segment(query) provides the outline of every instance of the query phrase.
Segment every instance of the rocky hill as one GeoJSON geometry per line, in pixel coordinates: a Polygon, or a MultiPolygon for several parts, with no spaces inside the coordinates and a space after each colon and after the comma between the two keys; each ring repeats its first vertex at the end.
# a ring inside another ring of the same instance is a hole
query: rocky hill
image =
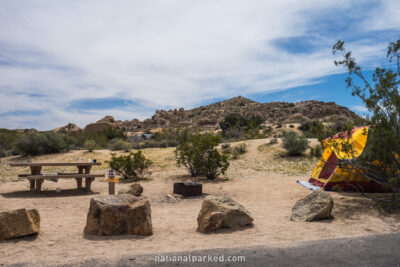
{"type": "Polygon", "coordinates": [[[243,97],[239,96],[231,99],[200,107],[189,110],[184,110],[183,108],[171,110],[158,110],[151,118],[141,121],[134,119],[130,121],[120,121],[108,116],[95,123],[90,124],[85,128],[86,130],[101,129],[108,123],[112,128],[123,129],[128,132],[143,132],[149,130],[168,127],[187,126],[194,126],[208,129],[217,127],[219,122],[223,120],[226,115],[231,114],[240,114],[244,116],[260,116],[267,124],[290,123],[303,122],[309,120],[319,119],[325,122],[334,121],[344,121],[360,119],[356,114],[345,107],[337,105],[333,102],[307,101],[303,101],[295,103],[279,102],[259,103],[243,97]]]}

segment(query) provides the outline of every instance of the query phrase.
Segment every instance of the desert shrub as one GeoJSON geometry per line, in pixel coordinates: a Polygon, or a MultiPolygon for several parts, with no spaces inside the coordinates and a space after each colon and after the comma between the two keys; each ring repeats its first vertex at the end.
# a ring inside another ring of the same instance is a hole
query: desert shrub
{"type": "Polygon", "coordinates": [[[240,155],[245,154],[247,151],[247,145],[244,143],[242,143],[238,145],[231,148],[231,155],[233,159],[238,159],[240,155]]]}
{"type": "Polygon", "coordinates": [[[264,135],[271,133],[273,129],[271,126],[266,126],[264,130],[263,131],[264,135]]]}
{"type": "Polygon", "coordinates": [[[147,159],[140,150],[135,153],[131,153],[128,155],[124,155],[118,156],[114,153],[111,153],[111,160],[106,162],[109,164],[110,168],[114,170],[125,179],[131,179],[136,180],[143,179],[145,172],[153,163],[150,159],[147,159]]]}
{"type": "Polygon", "coordinates": [[[90,140],[86,140],[84,143],[84,148],[90,152],[92,152],[95,148],[96,150],[97,145],[95,141],[91,139],[90,140]]]}
{"type": "Polygon", "coordinates": [[[105,135],[108,140],[117,139],[115,138],[122,139],[126,139],[126,137],[125,133],[123,129],[114,129],[113,127],[109,127],[100,132],[105,135]]]}
{"type": "Polygon", "coordinates": [[[5,156],[13,154],[13,145],[16,140],[21,136],[21,133],[20,132],[16,130],[0,129],[0,156],[5,156]]]}
{"type": "Polygon", "coordinates": [[[296,132],[289,131],[291,132],[286,132],[284,133],[283,142],[283,148],[287,151],[288,155],[293,156],[301,156],[307,148],[309,143],[307,139],[303,136],[299,136],[296,132]]]}
{"type": "Polygon", "coordinates": [[[14,148],[15,152],[19,153],[26,156],[33,156],[37,155],[46,154],[58,153],[69,149],[67,141],[66,143],[66,138],[62,135],[50,132],[30,132],[21,136],[16,140],[14,144],[14,148]]]}
{"type": "Polygon", "coordinates": [[[109,147],[112,151],[123,150],[127,152],[132,148],[132,144],[130,142],[122,140],[117,140],[111,143],[110,143],[109,147]]]}
{"type": "Polygon", "coordinates": [[[126,140],[127,137],[122,129],[118,130],[115,129],[111,127],[109,127],[101,131],[82,131],[77,134],[69,135],[69,136],[74,138],[76,140],[74,145],[78,148],[85,148],[85,142],[88,140],[93,140],[96,144],[97,147],[101,147],[103,148],[107,147],[115,140],[126,140]]]}
{"type": "Polygon", "coordinates": [[[320,158],[322,157],[323,149],[321,145],[316,145],[318,146],[312,147],[310,149],[310,155],[311,157],[320,158]]]}
{"type": "Polygon", "coordinates": [[[6,148],[6,145],[0,138],[0,157],[2,157],[6,156],[6,150],[7,152],[6,148]]]}
{"type": "Polygon", "coordinates": [[[268,144],[270,145],[277,144],[278,143],[278,139],[275,137],[273,138],[271,138],[268,144]]]}
{"type": "Polygon", "coordinates": [[[225,144],[221,144],[221,149],[223,150],[225,150],[231,147],[229,146],[232,144],[228,143],[223,143],[225,144]]]}
{"type": "Polygon", "coordinates": [[[322,124],[323,123],[318,120],[308,120],[301,122],[301,126],[298,129],[304,132],[312,132],[312,129],[317,126],[320,127],[322,124]]]}
{"type": "Polygon", "coordinates": [[[179,143],[175,151],[175,157],[178,166],[185,166],[189,171],[192,176],[204,175],[209,179],[214,179],[225,172],[229,166],[228,155],[224,153],[220,153],[216,147],[220,141],[220,137],[209,134],[191,134],[187,130],[182,133],[179,139],[179,143]]]}
{"type": "Polygon", "coordinates": [[[254,134],[258,135],[258,130],[263,121],[260,116],[256,116],[246,117],[239,114],[230,114],[223,118],[225,119],[218,124],[222,130],[222,137],[230,139],[237,139],[241,137],[246,134],[245,138],[251,138],[254,134]],[[257,131],[250,131],[255,130],[257,131]]]}

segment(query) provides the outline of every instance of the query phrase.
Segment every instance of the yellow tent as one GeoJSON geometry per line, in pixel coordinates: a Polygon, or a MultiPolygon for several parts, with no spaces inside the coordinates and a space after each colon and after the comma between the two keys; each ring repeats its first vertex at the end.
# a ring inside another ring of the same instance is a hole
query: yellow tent
{"type": "Polygon", "coordinates": [[[346,134],[348,133],[340,133],[323,141],[324,151],[322,158],[313,171],[308,183],[320,187],[325,190],[333,190],[356,191],[356,188],[368,192],[372,192],[383,191],[383,188],[378,184],[370,180],[359,171],[340,168],[337,164],[339,160],[352,158],[361,156],[367,144],[369,128],[365,126],[354,129],[351,133],[351,137],[346,134]],[[351,152],[345,152],[346,143],[352,146],[351,152]]]}

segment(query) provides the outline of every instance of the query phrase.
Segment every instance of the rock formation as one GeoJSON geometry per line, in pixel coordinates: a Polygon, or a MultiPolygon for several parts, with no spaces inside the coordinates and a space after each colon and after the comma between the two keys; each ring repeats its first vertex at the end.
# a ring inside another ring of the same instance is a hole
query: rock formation
{"type": "Polygon", "coordinates": [[[322,120],[323,122],[334,121],[338,121],[361,120],[358,116],[347,108],[336,104],[333,102],[322,102],[314,100],[294,103],[281,102],[259,103],[243,97],[239,96],[227,100],[208,105],[202,106],[189,110],[184,110],[183,108],[170,110],[157,110],[151,118],[140,121],[136,119],[123,121],[116,120],[111,116],[107,116],[95,123],[88,124],[83,131],[100,131],[110,127],[114,129],[122,129],[126,132],[133,133],[142,133],[160,128],[190,126],[198,127],[204,129],[215,129],[222,120],[229,114],[239,114],[243,116],[258,116],[266,123],[270,124],[303,122],[309,120],[322,120]]]}
{"type": "Polygon", "coordinates": [[[102,131],[108,129],[108,128],[117,129],[117,125],[115,122],[114,118],[111,116],[105,116],[105,117],[101,119],[95,123],[92,123],[85,126],[84,130],[85,132],[96,131],[102,131]]]}
{"type": "Polygon", "coordinates": [[[67,125],[54,129],[53,131],[57,133],[61,133],[76,134],[82,129],[77,126],[77,125],[72,123],[68,123],[67,125]]]}

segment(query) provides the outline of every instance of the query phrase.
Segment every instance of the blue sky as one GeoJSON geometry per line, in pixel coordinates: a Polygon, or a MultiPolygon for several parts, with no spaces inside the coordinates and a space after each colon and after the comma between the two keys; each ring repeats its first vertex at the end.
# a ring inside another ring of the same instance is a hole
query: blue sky
{"type": "Polygon", "coordinates": [[[345,70],[334,66],[331,48],[337,40],[345,40],[347,45],[368,75],[377,66],[386,66],[385,51],[389,42],[400,38],[400,0],[377,1],[345,0],[327,1],[323,0],[239,1],[206,0],[202,1],[155,0],[143,1],[72,0],[68,1],[32,0],[6,0],[0,2],[0,93],[0,128],[33,128],[47,130],[72,122],[82,127],[109,114],[120,120],[143,119],[151,116],[155,110],[183,107],[187,109],[240,95],[262,102],[281,101],[292,102],[315,99],[328,102],[332,101],[345,106],[360,114],[365,113],[362,103],[345,88],[345,70]]]}

